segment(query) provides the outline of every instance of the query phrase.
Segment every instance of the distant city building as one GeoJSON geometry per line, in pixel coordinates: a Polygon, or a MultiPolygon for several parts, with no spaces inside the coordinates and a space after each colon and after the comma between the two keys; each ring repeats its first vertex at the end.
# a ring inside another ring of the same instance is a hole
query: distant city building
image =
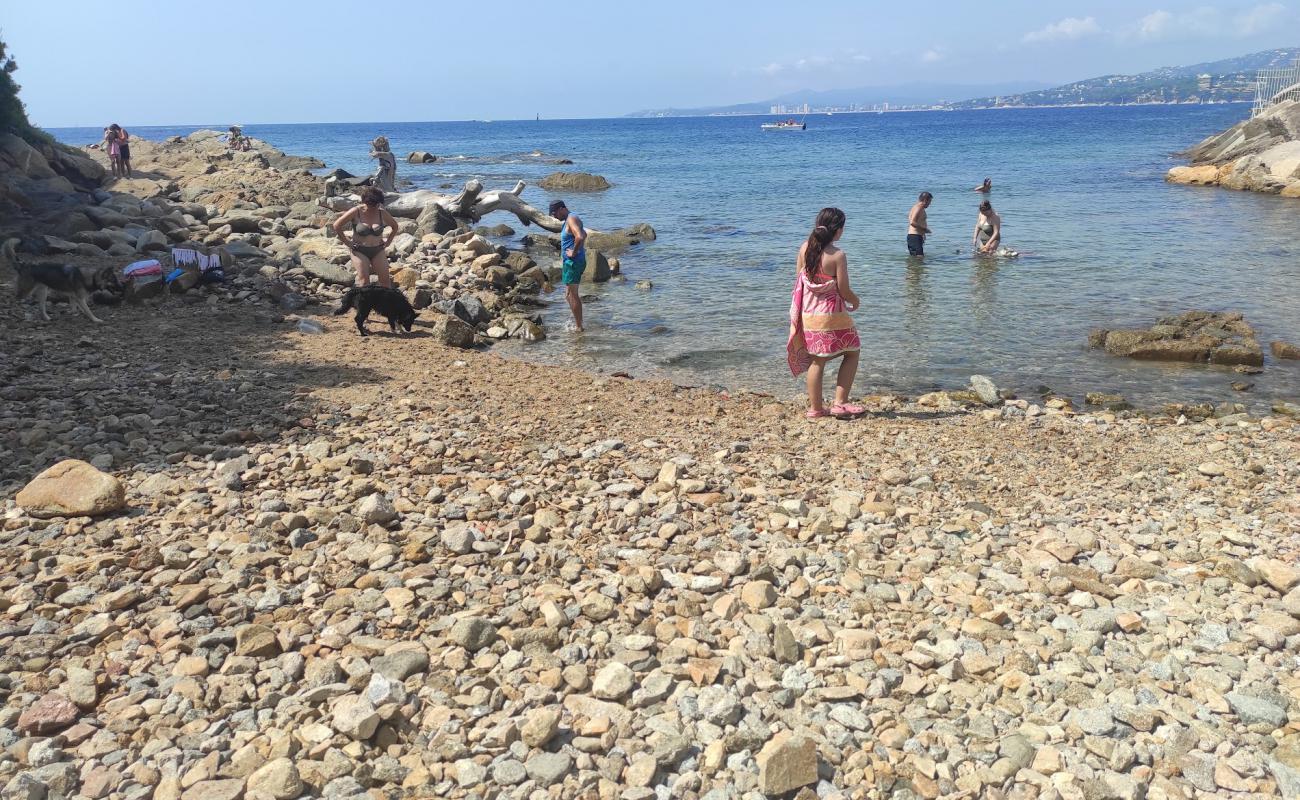
{"type": "Polygon", "coordinates": [[[1197,77],[1199,91],[1210,91],[1213,87],[1213,76],[1206,74],[1202,74],[1197,77]]]}

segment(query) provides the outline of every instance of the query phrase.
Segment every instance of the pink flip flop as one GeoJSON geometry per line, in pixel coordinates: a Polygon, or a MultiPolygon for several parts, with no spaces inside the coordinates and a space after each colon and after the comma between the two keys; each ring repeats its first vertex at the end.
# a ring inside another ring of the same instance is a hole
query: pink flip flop
{"type": "Polygon", "coordinates": [[[820,410],[815,410],[809,409],[806,413],[806,418],[811,420],[832,415],[831,412],[824,408],[820,410]]]}
{"type": "Polygon", "coordinates": [[[850,417],[864,414],[866,410],[864,407],[858,405],[845,403],[847,404],[837,404],[830,409],[829,413],[838,418],[850,417]]]}

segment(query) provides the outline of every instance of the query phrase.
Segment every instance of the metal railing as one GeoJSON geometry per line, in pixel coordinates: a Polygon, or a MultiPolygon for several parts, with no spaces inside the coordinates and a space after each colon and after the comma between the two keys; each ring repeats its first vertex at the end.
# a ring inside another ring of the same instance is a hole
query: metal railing
{"type": "Polygon", "coordinates": [[[1300,100],[1300,58],[1288,68],[1259,70],[1257,74],[1255,99],[1251,115],[1257,115],[1285,100],[1300,100]]]}

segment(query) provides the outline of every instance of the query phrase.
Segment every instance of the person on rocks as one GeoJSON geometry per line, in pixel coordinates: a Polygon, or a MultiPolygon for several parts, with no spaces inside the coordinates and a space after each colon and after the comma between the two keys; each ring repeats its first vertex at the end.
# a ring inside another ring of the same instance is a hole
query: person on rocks
{"type": "Polygon", "coordinates": [[[123,174],[121,163],[121,140],[112,125],[104,130],[103,146],[109,157],[111,174],[115,177],[121,177],[123,174]]]}
{"type": "Polygon", "coordinates": [[[132,177],[130,146],[130,136],[128,132],[118,124],[114,123],[110,126],[110,130],[114,131],[117,137],[119,150],[119,170],[124,176],[128,178],[132,177]]]}
{"type": "Polygon", "coordinates": [[[1001,218],[994,210],[990,202],[986,200],[979,206],[979,214],[973,235],[973,245],[977,253],[986,254],[995,253],[1001,243],[1001,218]]]}
{"type": "Polygon", "coordinates": [[[388,267],[387,249],[397,234],[397,222],[384,207],[384,193],[374,186],[364,188],[361,195],[361,204],[342,213],[333,223],[335,235],[352,253],[352,264],[357,273],[357,286],[370,286],[372,274],[376,276],[380,286],[392,288],[392,281],[388,267]],[[344,232],[350,226],[353,235],[349,241],[344,232]]]}
{"type": "Polygon", "coordinates": [[[908,251],[910,256],[924,256],[924,243],[925,237],[932,232],[927,226],[927,210],[934,196],[926,190],[920,194],[917,202],[910,210],[907,240],[908,251]]]}
{"type": "Polygon", "coordinates": [[[860,300],[850,287],[845,253],[835,245],[843,234],[846,217],[838,208],[823,208],[817,217],[815,226],[798,253],[796,278],[790,311],[790,333],[787,345],[787,360],[793,376],[807,372],[806,382],[809,399],[808,419],[830,416],[845,418],[864,414],[864,407],[849,403],[849,395],[859,362],[860,339],[848,313],[859,308],[860,300]],[[836,356],[843,356],[837,375],[834,405],[828,410],[823,404],[823,377],[826,364],[836,356]]]}
{"type": "Polygon", "coordinates": [[[248,151],[251,147],[251,143],[248,138],[243,136],[242,130],[239,126],[231,125],[227,137],[227,142],[229,149],[240,151],[248,151]]]}
{"type": "Polygon", "coordinates": [[[587,237],[582,221],[577,215],[570,212],[562,200],[556,200],[549,206],[549,213],[563,223],[561,234],[562,272],[562,281],[565,286],[566,298],[574,319],[575,327],[578,332],[584,331],[583,322],[583,308],[580,292],[580,286],[586,266],[585,242],[587,237]]]}
{"type": "Polygon", "coordinates": [[[397,169],[395,157],[391,150],[388,139],[384,136],[380,136],[372,140],[370,158],[380,161],[372,182],[385,193],[396,192],[396,175],[397,169]]]}

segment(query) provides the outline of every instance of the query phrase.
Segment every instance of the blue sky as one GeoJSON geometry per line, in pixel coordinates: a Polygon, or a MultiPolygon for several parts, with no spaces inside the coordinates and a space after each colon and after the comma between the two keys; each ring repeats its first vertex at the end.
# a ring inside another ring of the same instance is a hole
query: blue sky
{"type": "Polygon", "coordinates": [[[975,84],[1025,80],[1058,83],[1100,75],[1220,59],[1270,48],[1300,45],[1300,0],[1191,2],[1140,0],[1077,2],[936,0],[924,4],[823,0],[817,4],[759,0],[743,3],[672,0],[638,4],[581,0],[550,4],[509,0],[461,4],[423,0],[282,2],[17,1],[5,3],[0,32],[21,68],[17,74],[32,121],[44,126],[151,124],[438,120],[442,119],[616,116],[643,108],[753,102],[803,88],[816,90],[922,82],[975,84]]]}

